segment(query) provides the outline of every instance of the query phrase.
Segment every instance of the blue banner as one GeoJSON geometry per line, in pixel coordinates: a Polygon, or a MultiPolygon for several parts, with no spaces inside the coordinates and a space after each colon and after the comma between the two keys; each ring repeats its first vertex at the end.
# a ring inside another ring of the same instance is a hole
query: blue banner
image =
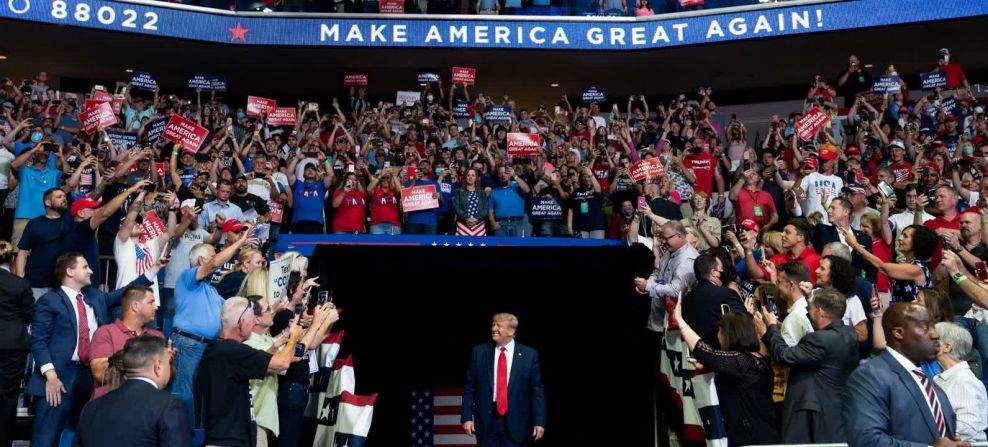
{"type": "Polygon", "coordinates": [[[190,76],[188,82],[188,88],[193,89],[199,89],[206,92],[211,91],[212,85],[212,81],[213,75],[202,73],[195,73],[190,76]]]}
{"type": "Polygon", "coordinates": [[[147,91],[155,91],[158,86],[155,76],[151,72],[135,71],[130,82],[133,89],[147,91]]]}
{"type": "Polygon", "coordinates": [[[485,107],[484,117],[485,121],[491,123],[498,123],[507,124],[511,122],[513,116],[512,113],[512,107],[507,105],[489,105],[485,107]]]}
{"type": "Polygon", "coordinates": [[[460,119],[467,119],[471,117],[468,111],[469,101],[460,99],[454,100],[452,114],[453,118],[460,119]]]}
{"type": "Polygon", "coordinates": [[[411,246],[434,247],[441,249],[452,247],[502,248],[527,247],[609,247],[627,246],[627,242],[622,240],[602,240],[571,238],[526,237],[498,237],[490,236],[484,237],[397,235],[338,235],[320,234],[316,235],[294,234],[284,234],[279,237],[273,253],[281,253],[287,251],[296,251],[306,256],[311,256],[317,245],[357,245],[380,246],[389,245],[405,247],[411,246]]]}
{"type": "Polygon", "coordinates": [[[531,218],[538,220],[557,220],[562,219],[563,213],[563,209],[559,201],[554,198],[536,197],[532,199],[531,218]]]}
{"type": "Polygon", "coordinates": [[[214,92],[227,92],[227,86],[225,76],[213,75],[210,79],[210,86],[209,91],[214,92]]]}
{"type": "Polygon", "coordinates": [[[941,88],[947,85],[946,73],[941,71],[936,72],[922,73],[920,75],[922,85],[922,90],[933,90],[936,88],[941,88]]]}
{"type": "Polygon", "coordinates": [[[170,118],[168,117],[163,117],[147,122],[145,125],[145,132],[147,136],[149,142],[153,143],[157,141],[160,137],[164,130],[170,118]]]}
{"type": "Polygon", "coordinates": [[[588,50],[637,50],[731,41],[974,17],[988,15],[988,1],[939,0],[933,8],[928,0],[862,0],[804,4],[796,2],[777,3],[749,9],[686,17],[609,18],[548,21],[541,17],[504,19],[470,18],[451,20],[423,16],[419,18],[354,18],[337,15],[303,18],[272,13],[231,13],[227,11],[204,12],[200,9],[173,5],[97,0],[57,0],[47,1],[9,0],[6,8],[0,8],[0,17],[44,23],[236,45],[377,47],[476,48],[588,50]]]}
{"type": "Polygon", "coordinates": [[[136,146],[138,137],[136,133],[117,131],[107,131],[107,135],[111,143],[119,150],[125,150],[136,146]]]}
{"type": "Polygon", "coordinates": [[[899,93],[901,89],[900,79],[898,75],[883,75],[875,77],[872,89],[873,93],[899,93]]]}
{"type": "Polygon", "coordinates": [[[435,72],[420,72],[417,76],[417,82],[421,84],[438,84],[440,77],[439,73],[435,72]]]}
{"type": "Polygon", "coordinates": [[[591,87],[586,89],[582,90],[581,98],[582,102],[588,104],[594,102],[602,103],[606,101],[605,90],[600,88],[595,87],[591,87]]]}

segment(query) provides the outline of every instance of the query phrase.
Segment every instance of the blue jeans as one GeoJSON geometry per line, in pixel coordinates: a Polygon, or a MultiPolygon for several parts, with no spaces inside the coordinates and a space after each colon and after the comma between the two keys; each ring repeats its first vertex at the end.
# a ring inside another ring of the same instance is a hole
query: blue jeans
{"type": "Polygon", "coordinates": [[[510,220],[502,218],[496,218],[496,220],[499,224],[500,228],[496,230],[495,235],[501,237],[526,237],[526,224],[520,216],[518,218],[514,218],[514,220],[510,220]]]}
{"type": "Polygon", "coordinates": [[[166,339],[170,338],[176,307],[174,292],[174,288],[159,287],[160,297],[160,306],[156,314],[157,325],[161,330],[166,339]]]}
{"type": "Polygon", "coordinates": [[[298,447],[303,423],[303,419],[309,396],[307,384],[289,381],[279,384],[278,396],[279,428],[278,445],[282,447],[288,446],[293,447],[298,447]]]}
{"type": "Polygon", "coordinates": [[[540,222],[540,235],[543,237],[559,237],[564,235],[562,221],[558,220],[544,220],[540,222]]]}
{"type": "Polygon", "coordinates": [[[179,350],[174,361],[175,377],[171,386],[171,393],[183,399],[189,412],[190,426],[195,428],[195,410],[193,393],[198,366],[207,344],[176,334],[171,335],[172,347],[179,350]]]}
{"type": "Polygon", "coordinates": [[[400,226],[397,226],[391,223],[383,222],[378,224],[370,226],[370,234],[381,235],[393,235],[402,234],[402,230],[400,226]]]}
{"type": "Polygon", "coordinates": [[[417,224],[407,224],[405,228],[405,234],[416,235],[435,235],[437,227],[435,225],[417,224]]]}

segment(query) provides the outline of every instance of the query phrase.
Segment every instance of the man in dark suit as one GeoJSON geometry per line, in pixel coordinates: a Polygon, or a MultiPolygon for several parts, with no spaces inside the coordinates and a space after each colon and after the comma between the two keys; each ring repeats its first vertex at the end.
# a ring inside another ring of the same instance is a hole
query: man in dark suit
{"type": "MultiPolygon", "coordinates": [[[[58,444],[62,430],[68,426],[73,427],[80,410],[92,394],[93,380],[89,367],[89,354],[92,337],[98,326],[110,323],[110,308],[118,306],[125,288],[120,288],[108,294],[91,285],[91,271],[84,256],[77,252],[69,252],[58,257],[55,264],[55,274],[61,286],[41,296],[35,305],[32,329],[31,350],[36,366],[28,383],[27,393],[39,397],[32,434],[32,446],[53,447],[58,444]]],[[[143,274],[128,285],[150,285],[160,269],[160,260],[143,274]]]]}
{"type": "Polygon", "coordinates": [[[850,375],[844,396],[843,416],[847,441],[850,446],[921,445],[947,446],[968,445],[955,436],[955,415],[945,393],[918,368],[920,364],[934,359],[939,350],[939,338],[926,307],[917,303],[897,303],[884,313],[882,324],[887,343],[886,349],[877,357],[860,366],[850,375]]]}
{"type": "Polygon", "coordinates": [[[739,295],[731,289],[724,287],[722,280],[725,268],[718,257],[706,251],[694,260],[694,271],[697,281],[696,286],[683,298],[682,311],[685,320],[697,333],[701,339],[713,343],[717,343],[717,326],[720,319],[723,314],[730,311],[748,313],[739,295]]]}
{"type": "Polygon", "coordinates": [[[125,343],[120,362],[127,376],[119,388],[98,399],[90,402],[83,408],[78,430],[74,438],[74,445],[82,447],[91,446],[99,447],[113,445],[136,447],[168,446],[185,447],[191,445],[191,435],[185,405],[181,398],[163,390],[171,376],[170,353],[163,338],[148,334],[143,334],[129,340],[125,343]]]}
{"type": "Polygon", "coordinates": [[[529,439],[537,441],[543,437],[546,418],[546,406],[538,353],[534,349],[516,342],[514,338],[518,323],[516,316],[506,313],[499,313],[493,317],[491,329],[493,343],[485,343],[474,347],[465,385],[462,402],[461,421],[466,434],[477,437],[479,447],[513,447],[526,445],[529,439]]]}
{"type": "Polygon", "coordinates": [[[790,369],[783,408],[782,442],[788,444],[839,443],[844,441],[844,429],[841,414],[841,397],[847,378],[858,365],[858,345],[856,331],[851,327],[843,324],[842,320],[846,307],[846,298],[834,288],[824,288],[814,291],[807,314],[814,331],[807,334],[793,347],[788,346],[779,330],[777,317],[771,312],[756,313],[755,326],[763,341],[774,359],[781,365],[790,369]]]}
{"type": "Polygon", "coordinates": [[[16,419],[17,401],[24,375],[27,355],[30,345],[30,339],[27,329],[33,318],[34,298],[28,281],[13,274],[8,270],[15,254],[13,245],[3,240],[0,244],[0,446],[7,446],[11,445],[16,419]]]}
{"type": "MultiPolygon", "coordinates": [[[[814,226],[812,244],[816,253],[822,253],[826,245],[833,242],[842,242],[837,228],[849,229],[862,246],[870,248],[872,244],[872,239],[861,231],[850,227],[853,210],[851,202],[844,197],[835,197],[826,209],[830,225],[819,223],[814,226]]],[[[877,270],[869,264],[856,252],[852,252],[850,261],[857,272],[865,270],[867,280],[874,284],[877,278],[877,270]]]]}

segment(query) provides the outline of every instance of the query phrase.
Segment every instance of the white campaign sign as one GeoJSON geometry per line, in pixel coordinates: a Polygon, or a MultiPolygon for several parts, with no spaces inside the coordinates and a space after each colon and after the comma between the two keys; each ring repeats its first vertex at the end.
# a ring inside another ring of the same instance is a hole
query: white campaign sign
{"type": "Polygon", "coordinates": [[[294,256],[284,256],[279,259],[269,263],[269,294],[269,304],[272,305],[288,297],[286,289],[288,280],[291,272],[291,267],[294,256]]]}

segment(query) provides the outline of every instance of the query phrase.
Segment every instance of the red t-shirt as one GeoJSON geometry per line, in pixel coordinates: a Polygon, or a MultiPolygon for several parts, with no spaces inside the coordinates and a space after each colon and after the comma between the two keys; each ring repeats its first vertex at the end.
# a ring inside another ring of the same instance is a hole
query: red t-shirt
{"type": "Polygon", "coordinates": [[[946,73],[947,82],[946,89],[955,89],[963,87],[963,81],[966,81],[966,76],[961,66],[956,63],[951,62],[939,68],[946,73]]]}
{"type": "Polygon", "coordinates": [[[397,226],[401,226],[399,215],[399,211],[398,207],[399,201],[393,191],[388,191],[386,195],[383,189],[376,189],[373,194],[371,206],[371,225],[376,225],[382,223],[390,223],[397,226]]]}
{"type": "Polygon", "coordinates": [[[776,210],[772,196],[768,193],[762,190],[754,192],[744,187],[739,193],[735,210],[737,224],[739,225],[746,219],[750,219],[757,223],[759,227],[763,227],[769,223],[771,216],[776,210]],[[756,212],[755,206],[759,207],[758,212],[756,212]]]}
{"type": "Polygon", "coordinates": [[[692,169],[696,178],[695,190],[703,191],[712,197],[714,186],[715,171],[717,159],[707,152],[701,152],[697,154],[691,154],[686,157],[683,162],[685,168],[692,169]]]}
{"type": "Polygon", "coordinates": [[[592,172],[597,179],[602,189],[605,190],[609,188],[610,177],[610,173],[611,167],[609,163],[603,163],[599,161],[592,166],[592,172]]]}
{"type": "MultiPolygon", "coordinates": [[[[957,213],[953,219],[949,220],[945,219],[943,216],[937,216],[933,219],[923,223],[923,226],[935,231],[938,229],[943,228],[954,230],[959,230],[960,222],[960,213],[957,213]]],[[[941,238],[937,238],[937,247],[930,261],[929,266],[931,271],[937,268],[942,259],[943,246],[941,238]]]]}
{"type": "MultiPolygon", "coordinates": [[[[877,257],[884,262],[891,262],[893,248],[891,244],[885,244],[880,235],[874,239],[872,245],[872,253],[877,257]]],[[[877,278],[876,287],[879,292],[890,292],[890,285],[888,276],[880,271],[879,270],[877,278]]]]}
{"type": "Polygon", "coordinates": [[[912,164],[904,161],[890,165],[890,169],[895,177],[895,181],[897,182],[909,179],[911,177],[913,168],[912,164]]]}
{"type": "MultiPolygon", "coordinates": [[[[776,267],[787,262],[798,262],[807,266],[810,274],[812,283],[816,285],[817,279],[816,270],[818,269],[821,258],[814,250],[812,246],[807,245],[800,255],[796,257],[791,256],[784,252],[777,254],[770,259],[776,267]]],[[[769,275],[763,264],[758,264],[765,278],[769,278],[769,275]]]]}
{"type": "Polygon", "coordinates": [[[334,214],[332,224],[332,232],[364,232],[364,223],[366,219],[365,194],[356,190],[346,193],[342,190],[338,190],[333,193],[333,200],[341,194],[346,194],[345,198],[334,214]]]}

